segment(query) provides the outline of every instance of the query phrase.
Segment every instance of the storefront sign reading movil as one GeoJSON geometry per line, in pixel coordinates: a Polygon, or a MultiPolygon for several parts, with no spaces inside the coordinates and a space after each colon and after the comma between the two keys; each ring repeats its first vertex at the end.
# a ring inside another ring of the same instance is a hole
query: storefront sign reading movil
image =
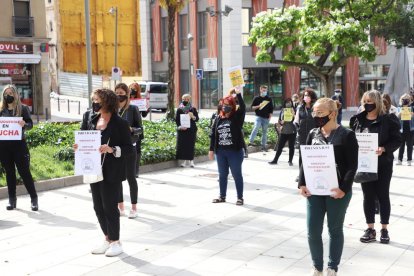
{"type": "Polygon", "coordinates": [[[0,42],[0,54],[32,54],[33,52],[33,45],[31,44],[27,44],[8,42],[0,42]]]}

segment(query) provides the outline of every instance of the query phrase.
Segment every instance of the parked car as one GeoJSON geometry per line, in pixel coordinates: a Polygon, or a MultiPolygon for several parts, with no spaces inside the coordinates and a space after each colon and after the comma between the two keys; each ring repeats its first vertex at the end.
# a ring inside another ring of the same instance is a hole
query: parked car
{"type": "Polygon", "coordinates": [[[167,83],[159,82],[141,81],[137,83],[140,85],[141,89],[141,95],[143,98],[147,98],[149,101],[149,105],[151,109],[161,109],[164,113],[167,109],[168,101],[168,85],[167,83]]]}

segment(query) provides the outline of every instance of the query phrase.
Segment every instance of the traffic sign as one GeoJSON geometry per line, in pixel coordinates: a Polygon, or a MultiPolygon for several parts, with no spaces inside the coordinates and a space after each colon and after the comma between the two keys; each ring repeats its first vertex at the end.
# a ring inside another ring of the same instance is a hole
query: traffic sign
{"type": "Polygon", "coordinates": [[[203,78],[203,69],[196,69],[196,79],[198,80],[202,80],[203,78]]]}
{"type": "Polygon", "coordinates": [[[117,81],[121,81],[121,71],[119,67],[112,67],[112,72],[111,79],[117,81]]]}

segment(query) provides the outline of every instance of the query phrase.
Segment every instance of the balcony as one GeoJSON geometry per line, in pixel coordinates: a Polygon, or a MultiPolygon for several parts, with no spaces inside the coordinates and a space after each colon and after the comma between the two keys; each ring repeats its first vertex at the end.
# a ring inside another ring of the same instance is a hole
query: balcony
{"type": "Polygon", "coordinates": [[[34,35],[34,21],[33,17],[25,17],[13,16],[13,36],[20,37],[33,37],[34,35]]]}

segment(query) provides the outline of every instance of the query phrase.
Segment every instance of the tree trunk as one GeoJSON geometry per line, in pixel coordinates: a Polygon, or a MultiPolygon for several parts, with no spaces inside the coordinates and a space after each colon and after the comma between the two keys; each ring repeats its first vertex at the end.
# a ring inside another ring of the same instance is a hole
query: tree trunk
{"type": "Polygon", "coordinates": [[[175,24],[175,20],[176,12],[174,8],[168,6],[168,44],[167,46],[168,52],[168,104],[166,118],[174,121],[175,115],[175,84],[174,80],[175,74],[175,50],[174,46],[175,24]]]}
{"type": "Polygon", "coordinates": [[[320,78],[322,87],[321,96],[321,97],[324,96],[329,98],[332,97],[335,86],[334,81],[334,76],[331,76],[327,74],[323,74],[323,79],[322,77],[320,78]]]}

